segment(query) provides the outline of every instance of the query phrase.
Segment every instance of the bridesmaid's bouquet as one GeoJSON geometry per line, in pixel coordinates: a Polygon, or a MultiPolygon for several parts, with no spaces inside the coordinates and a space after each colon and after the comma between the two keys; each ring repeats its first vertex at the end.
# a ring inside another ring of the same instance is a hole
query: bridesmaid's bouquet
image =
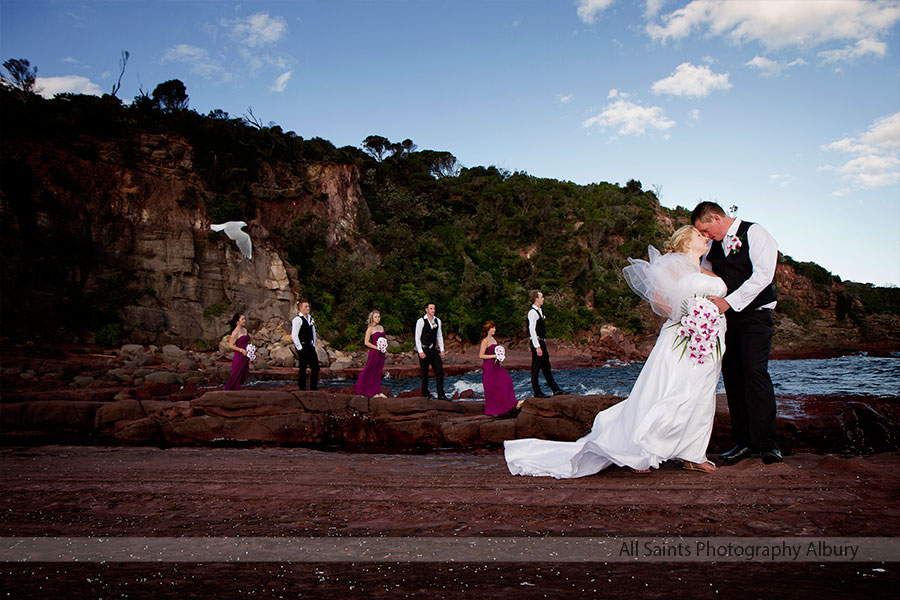
{"type": "Polygon", "coordinates": [[[376,342],[376,346],[378,350],[383,354],[387,352],[388,345],[387,341],[385,337],[380,337],[376,342]]]}
{"type": "Polygon", "coordinates": [[[246,356],[250,362],[256,360],[256,347],[252,344],[248,344],[246,348],[246,356]]]}
{"type": "Polygon", "coordinates": [[[502,363],[505,359],[505,348],[501,345],[497,345],[494,350],[495,359],[498,363],[502,363]]]}
{"type": "Polygon", "coordinates": [[[705,297],[696,297],[690,300],[686,300],[683,306],[683,315],[680,322],[670,325],[678,327],[675,348],[682,346],[682,351],[679,361],[687,352],[694,365],[702,365],[715,354],[716,358],[721,357],[721,344],[719,336],[722,329],[720,312],[715,304],[705,297]]]}

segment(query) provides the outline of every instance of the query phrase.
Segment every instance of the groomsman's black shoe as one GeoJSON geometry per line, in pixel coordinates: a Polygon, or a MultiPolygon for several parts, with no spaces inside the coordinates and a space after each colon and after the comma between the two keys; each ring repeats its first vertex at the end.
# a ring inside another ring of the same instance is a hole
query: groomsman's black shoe
{"type": "Polygon", "coordinates": [[[541,391],[538,391],[534,393],[533,397],[536,398],[545,398],[550,397],[541,391]]]}
{"type": "Polygon", "coordinates": [[[783,462],[783,458],[781,452],[777,449],[764,450],[761,454],[762,460],[765,464],[770,464],[779,463],[783,462]]]}
{"type": "Polygon", "coordinates": [[[449,401],[449,398],[444,394],[439,394],[437,398],[438,400],[449,401]]]}
{"type": "Polygon", "coordinates": [[[745,449],[746,447],[739,444],[734,447],[726,451],[719,453],[719,458],[723,460],[728,460],[732,456],[745,449]]]}
{"type": "Polygon", "coordinates": [[[554,396],[565,395],[568,393],[562,390],[563,389],[558,389],[553,392],[553,394],[554,396]]]}
{"type": "Polygon", "coordinates": [[[719,454],[719,458],[724,462],[728,464],[734,464],[746,458],[750,458],[753,454],[753,453],[749,447],[742,447],[727,457],[719,454]]]}

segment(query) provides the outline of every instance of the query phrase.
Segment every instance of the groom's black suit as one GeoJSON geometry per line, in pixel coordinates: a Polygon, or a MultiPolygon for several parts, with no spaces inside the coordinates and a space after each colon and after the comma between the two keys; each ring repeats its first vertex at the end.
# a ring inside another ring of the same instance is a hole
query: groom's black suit
{"type": "MultiPolygon", "coordinates": [[[[727,328],[725,339],[726,349],[721,365],[732,425],[732,434],[737,445],[759,451],[778,449],[776,430],[776,407],[774,391],[767,367],[774,330],[772,310],[760,307],[776,302],[777,294],[774,283],[770,282],[741,312],[731,309],[726,312],[727,328]]],[[[726,256],[721,241],[713,241],[706,257],[712,269],[725,282],[729,295],[738,289],[753,273],[748,232],[753,223],[742,221],[738,227],[737,236],[742,246],[726,256]]]]}

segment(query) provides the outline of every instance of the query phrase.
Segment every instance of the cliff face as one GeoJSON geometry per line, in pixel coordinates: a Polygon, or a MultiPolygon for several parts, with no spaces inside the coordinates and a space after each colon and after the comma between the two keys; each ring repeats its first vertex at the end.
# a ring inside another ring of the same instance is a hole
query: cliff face
{"type": "MultiPolygon", "coordinates": [[[[124,156],[119,144],[99,142],[90,150],[27,144],[18,148],[18,175],[24,182],[16,195],[6,186],[0,200],[0,216],[7,221],[4,227],[4,314],[44,325],[56,319],[72,322],[72,311],[90,311],[104,305],[106,311],[120,311],[128,338],[137,343],[183,343],[217,339],[227,331],[227,320],[237,311],[247,312],[251,328],[272,318],[289,319],[300,287],[296,271],[273,244],[272,231],[311,211],[328,222],[328,244],[342,243],[356,235],[359,206],[365,201],[359,188],[357,167],[349,165],[315,165],[307,169],[307,179],[301,180],[286,169],[266,168],[251,192],[259,200],[258,217],[245,228],[253,242],[253,262],[246,260],[225,233],[212,233],[204,205],[213,196],[196,172],[192,146],[178,136],[141,134],[134,146],[137,156],[124,156]]],[[[95,330],[103,325],[101,314],[91,326],[95,330]]]]}

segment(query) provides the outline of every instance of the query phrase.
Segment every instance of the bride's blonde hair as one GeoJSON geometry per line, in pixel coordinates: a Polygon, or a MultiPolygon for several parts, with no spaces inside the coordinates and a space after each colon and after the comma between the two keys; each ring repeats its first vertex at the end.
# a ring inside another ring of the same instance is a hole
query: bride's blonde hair
{"type": "Polygon", "coordinates": [[[691,236],[695,229],[692,225],[685,225],[674,232],[664,246],[665,253],[679,252],[683,252],[687,243],[689,243],[691,236]]]}

